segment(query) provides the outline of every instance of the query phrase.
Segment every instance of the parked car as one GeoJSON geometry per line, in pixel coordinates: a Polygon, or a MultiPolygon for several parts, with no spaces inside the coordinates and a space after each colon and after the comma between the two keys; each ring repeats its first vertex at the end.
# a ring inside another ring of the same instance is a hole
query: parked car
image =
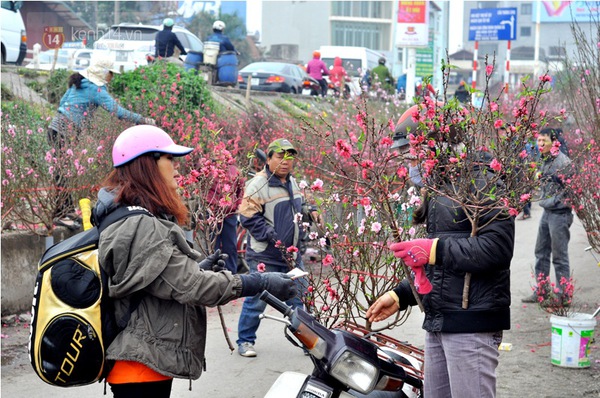
{"type": "Polygon", "coordinates": [[[22,16],[21,17],[20,9],[23,3],[22,1],[1,1],[1,64],[12,63],[20,65],[25,57],[27,50],[26,40],[27,40],[26,32],[22,16]]]}
{"type": "MultiPolygon", "coordinates": [[[[296,65],[287,63],[277,62],[257,62],[248,65],[239,71],[238,76],[238,87],[246,90],[249,77],[250,78],[251,90],[277,92],[299,94],[303,93],[303,84],[306,79],[317,87],[319,86],[317,81],[309,76],[303,69],[296,65]]],[[[310,90],[305,90],[306,94],[310,94],[310,90]]]]}
{"type": "MultiPolygon", "coordinates": [[[[94,43],[94,48],[100,50],[106,50],[108,55],[114,62],[116,68],[123,67],[124,71],[132,70],[140,66],[147,65],[146,54],[155,55],[155,39],[156,33],[163,29],[161,25],[148,25],[125,23],[120,24],[111,26],[110,30],[94,43]]],[[[186,29],[178,26],[174,26],[173,30],[187,52],[192,51],[199,52],[203,52],[203,43],[198,37],[186,29]]],[[[180,57],[185,59],[185,55],[180,57]]]]}
{"type": "MultiPolygon", "coordinates": [[[[92,49],[83,49],[61,48],[58,51],[55,69],[68,69],[78,71],[85,69],[89,66],[94,52],[92,49]]],[[[39,59],[39,65],[37,69],[34,61],[25,66],[27,69],[51,70],[54,60],[55,54],[55,50],[48,50],[42,52],[38,55],[39,59]]]]}

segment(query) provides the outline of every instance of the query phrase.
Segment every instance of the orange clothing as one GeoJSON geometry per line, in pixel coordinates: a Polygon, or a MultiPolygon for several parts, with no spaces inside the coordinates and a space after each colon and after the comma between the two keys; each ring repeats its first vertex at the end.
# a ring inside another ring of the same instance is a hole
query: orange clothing
{"type": "Polygon", "coordinates": [[[139,383],[146,382],[155,382],[168,380],[173,378],[161,374],[141,363],[133,361],[116,361],[107,378],[107,382],[111,384],[139,383]]]}

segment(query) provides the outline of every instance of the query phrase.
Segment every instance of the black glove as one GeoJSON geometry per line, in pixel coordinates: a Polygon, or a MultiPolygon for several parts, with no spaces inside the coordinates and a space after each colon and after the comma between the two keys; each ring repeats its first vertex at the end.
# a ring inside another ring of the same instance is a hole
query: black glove
{"type": "Polygon", "coordinates": [[[260,293],[265,290],[267,291],[282,301],[286,301],[296,296],[298,292],[296,285],[289,275],[283,273],[273,272],[266,273],[254,273],[247,275],[240,275],[242,282],[242,297],[253,296],[260,293]]]}
{"type": "Polygon", "coordinates": [[[226,268],[226,260],[229,256],[226,254],[222,254],[219,248],[216,252],[208,256],[203,260],[198,263],[199,267],[200,268],[206,271],[211,271],[218,272],[226,268]]]}

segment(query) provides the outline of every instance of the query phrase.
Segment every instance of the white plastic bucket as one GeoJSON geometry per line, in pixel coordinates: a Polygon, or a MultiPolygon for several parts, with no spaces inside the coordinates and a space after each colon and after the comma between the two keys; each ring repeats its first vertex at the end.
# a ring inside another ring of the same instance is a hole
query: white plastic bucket
{"type": "Polygon", "coordinates": [[[566,367],[581,368],[590,367],[590,361],[589,356],[590,344],[593,339],[594,331],[596,324],[596,319],[590,314],[574,313],[566,317],[552,315],[550,319],[552,331],[551,352],[551,363],[558,366],[566,367]]]}
{"type": "Polygon", "coordinates": [[[216,65],[219,52],[220,44],[217,42],[205,42],[204,44],[203,57],[203,61],[205,64],[216,65]]]}

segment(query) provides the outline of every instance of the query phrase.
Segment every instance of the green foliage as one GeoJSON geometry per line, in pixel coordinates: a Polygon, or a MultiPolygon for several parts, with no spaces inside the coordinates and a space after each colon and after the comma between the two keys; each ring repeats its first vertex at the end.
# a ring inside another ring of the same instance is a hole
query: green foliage
{"type": "Polygon", "coordinates": [[[46,99],[52,104],[58,105],[60,102],[60,100],[67,89],[68,78],[74,72],[63,69],[57,69],[50,75],[46,87],[46,99]]]}
{"type": "Polygon", "coordinates": [[[163,62],[157,62],[149,66],[138,68],[132,71],[115,76],[110,86],[112,95],[119,98],[123,104],[130,104],[135,112],[145,114],[149,108],[156,109],[160,107],[164,107],[163,111],[172,115],[187,113],[193,110],[199,110],[202,114],[204,109],[208,108],[212,109],[214,104],[206,82],[202,77],[194,71],[185,72],[181,67],[171,63],[163,62]]]}
{"type": "Polygon", "coordinates": [[[31,79],[36,78],[41,74],[37,71],[32,69],[22,68],[18,68],[17,71],[17,73],[25,78],[29,78],[31,79]]]}

